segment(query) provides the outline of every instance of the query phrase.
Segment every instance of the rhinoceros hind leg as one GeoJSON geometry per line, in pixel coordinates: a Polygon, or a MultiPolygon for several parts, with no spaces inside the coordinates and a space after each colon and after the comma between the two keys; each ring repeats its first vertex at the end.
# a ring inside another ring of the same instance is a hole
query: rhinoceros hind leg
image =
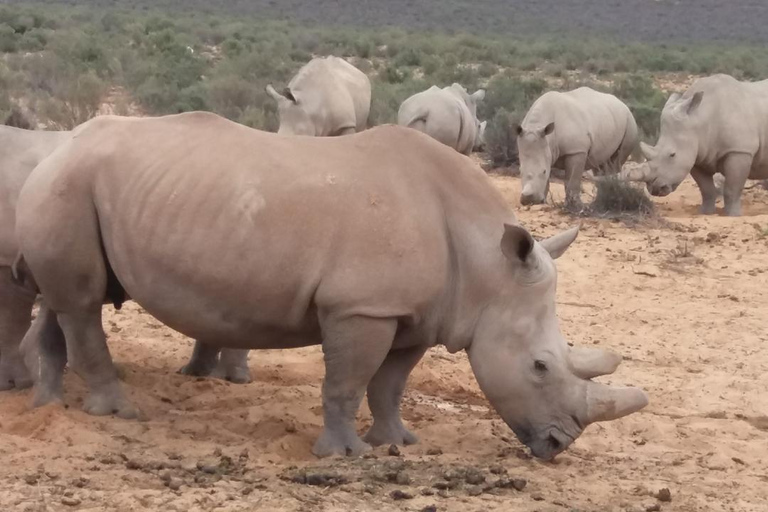
{"type": "Polygon", "coordinates": [[[363,439],[371,445],[376,446],[387,444],[410,445],[418,442],[418,438],[403,425],[400,413],[400,404],[407,380],[411,372],[426,351],[426,347],[414,347],[409,349],[392,350],[369,384],[367,389],[368,403],[374,419],[374,423],[363,439]]]}
{"type": "Polygon", "coordinates": [[[43,302],[36,318],[21,343],[21,349],[26,365],[34,377],[35,383],[33,402],[33,407],[37,407],[52,403],[63,403],[63,372],[67,362],[66,342],[55,315],[43,302]]]}
{"type": "Polygon", "coordinates": [[[211,373],[211,377],[219,378],[237,384],[246,384],[251,382],[252,380],[248,364],[248,356],[249,350],[243,349],[223,349],[216,367],[211,373]]]}
{"type": "Polygon", "coordinates": [[[312,451],[318,457],[337,455],[358,456],[370,450],[370,446],[359,438],[355,426],[355,417],[367,386],[385,359],[391,347],[397,327],[396,320],[353,317],[338,321],[333,320],[322,322],[323,334],[323,349],[326,368],[326,375],[322,387],[324,422],[324,428],[312,451]]]}
{"type": "Polygon", "coordinates": [[[101,319],[101,304],[94,310],[75,314],[59,313],[57,318],[66,338],[71,367],[86,381],[89,392],[84,404],[84,410],[88,413],[96,416],[113,414],[124,419],[134,418],[138,415],[137,411],[127,399],[120,385],[117,372],[108,349],[101,319]]]}
{"type": "Polygon", "coordinates": [[[180,374],[195,376],[209,376],[218,365],[220,348],[214,345],[203,343],[198,340],[194,344],[193,352],[188,363],[179,370],[180,374]]]}
{"type": "Polygon", "coordinates": [[[725,209],[726,216],[741,216],[741,196],[750,172],[753,159],[751,155],[740,153],[734,153],[726,156],[722,162],[722,173],[725,177],[725,182],[723,188],[723,193],[725,209]]]}
{"type": "Polygon", "coordinates": [[[0,268],[0,391],[26,388],[32,385],[32,380],[19,351],[19,346],[31,323],[31,315],[35,294],[12,282],[10,268],[0,268]]]}

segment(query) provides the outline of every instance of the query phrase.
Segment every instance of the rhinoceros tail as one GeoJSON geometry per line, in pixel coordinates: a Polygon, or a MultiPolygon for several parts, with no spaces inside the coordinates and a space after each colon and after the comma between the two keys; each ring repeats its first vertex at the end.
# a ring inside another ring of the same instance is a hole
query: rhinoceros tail
{"type": "Polygon", "coordinates": [[[31,272],[24,259],[23,255],[20,251],[15,258],[11,266],[11,273],[13,281],[17,284],[23,287],[32,289],[36,292],[40,292],[35,282],[31,272]]]}
{"type": "Polygon", "coordinates": [[[106,290],[104,302],[107,303],[112,303],[116,310],[120,310],[123,304],[127,299],[127,294],[114,271],[107,255],[100,229],[99,230],[99,242],[105,268],[107,281],[106,286],[106,290]]]}

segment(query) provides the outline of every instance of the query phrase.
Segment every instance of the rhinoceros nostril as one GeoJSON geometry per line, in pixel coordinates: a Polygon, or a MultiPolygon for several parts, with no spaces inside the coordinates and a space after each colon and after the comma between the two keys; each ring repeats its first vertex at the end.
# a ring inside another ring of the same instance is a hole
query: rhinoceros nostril
{"type": "Polygon", "coordinates": [[[561,450],[562,444],[560,441],[551,434],[548,437],[547,441],[549,444],[552,450],[556,452],[561,450]]]}

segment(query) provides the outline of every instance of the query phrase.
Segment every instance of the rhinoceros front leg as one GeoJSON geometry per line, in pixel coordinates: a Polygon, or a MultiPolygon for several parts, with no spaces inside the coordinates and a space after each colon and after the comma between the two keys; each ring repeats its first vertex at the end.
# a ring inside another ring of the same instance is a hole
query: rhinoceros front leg
{"type": "Polygon", "coordinates": [[[114,414],[122,418],[128,419],[137,417],[137,411],[127,399],[121,387],[116,370],[106,343],[106,337],[103,330],[101,315],[102,309],[100,303],[97,308],[76,313],[58,313],[57,318],[65,337],[70,364],[73,370],[85,380],[89,393],[84,404],[84,409],[88,414],[99,415],[114,414]]]}
{"type": "Polygon", "coordinates": [[[403,425],[400,413],[400,403],[409,375],[426,351],[427,347],[413,347],[408,349],[392,350],[369,384],[367,390],[368,403],[374,419],[374,423],[364,437],[364,441],[374,446],[386,444],[408,445],[418,443],[418,438],[403,425]]]}
{"type": "Polygon", "coordinates": [[[393,341],[397,325],[396,320],[377,319],[362,317],[353,317],[340,320],[330,320],[321,322],[323,334],[323,349],[326,371],[322,389],[324,422],[324,428],[312,451],[318,457],[337,455],[356,456],[370,450],[370,446],[360,439],[355,429],[355,417],[366,388],[387,356],[393,341]]]}
{"type": "Polygon", "coordinates": [[[35,294],[21,287],[12,281],[11,273],[9,268],[0,268],[0,391],[16,388],[20,389],[32,386],[32,379],[22,359],[19,349],[20,344],[31,323],[31,314],[35,298],[35,294]]]}
{"type": "Polygon", "coordinates": [[[699,187],[702,199],[701,213],[705,215],[713,215],[716,211],[716,203],[718,192],[714,182],[714,175],[701,170],[695,167],[691,171],[691,175],[699,187]]]}
{"type": "Polygon", "coordinates": [[[37,407],[51,403],[61,403],[63,399],[63,374],[67,361],[66,343],[55,314],[43,303],[38,311],[38,315],[25,335],[21,344],[21,350],[27,367],[33,376],[35,383],[33,402],[33,407],[37,407]]]}
{"type": "Polygon", "coordinates": [[[180,374],[195,376],[209,376],[229,381],[234,383],[243,384],[251,382],[251,377],[248,365],[248,356],[249,350],[233,349],[221,349],[217,346],[204,343],[197,340],[194,346],[193,352],[188,363],[179,370],[180,374]]]}
{"type": "Polygon", "coordinates": [[[722,173],[726,179],[723,188],[723,193],[725,208],[725,212],[727,216],[741,216],[741,195],[750,173],[752,162],[752,156],[747,154],[739,153],[733,153],[726,156],[722,162],[722,173]]]}
{"type": "Polygon", "coordinates": [[[565,182],[566,204],[569,209],[576,211],[580,211],[584,208],[581,199],[581,184],[587,157],[585,153],[570,155],[565,158],[564,165],[566,173],[565,182]]]}

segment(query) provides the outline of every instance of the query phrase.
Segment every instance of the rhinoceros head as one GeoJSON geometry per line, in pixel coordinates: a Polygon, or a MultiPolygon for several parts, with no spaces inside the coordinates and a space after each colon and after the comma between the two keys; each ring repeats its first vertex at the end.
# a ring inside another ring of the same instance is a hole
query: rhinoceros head
{"type": "Polygon", "coordinates": [[[472,368],[482,390],[493,406],[522,442],[531,448],[533,454],[539,458],[550,459],[568,447],[590,423],[616,419],[641,409],[649,402],[641,389],[611,387],[589,380],[593,377],[613,372],[621,361],[619,356],[596,349],[570,349],[560,331],[555,312],[556,271],[553,259],[559,257],[577,236],[578,227],[538,243],[521,226],[505,225],[501,247],[507,267],[507,281],[498,297],[485,308],[477,325],[472,343],[467,350],[472,368]]]}
{"type": "Polygon", "coordinates": [[[552,152],[547,138],[555,129],[555,123],[550,123],[545,126],[537,129],[524,129],[521,125],[517,126],[517,140],[522,188],[521,201],[523,205],[544,203],[547,195],[552,162],[552,152]]]}
{"type": "Polygon", "coordinates": [[[289,88],[285,88],[282,94],[277,92],[271,84],[266,86],[266,91],[277,103],[280,122],[278,133],[288,135],[308,135],[312,136],[316,135],[315,126],[310,116],[298,98],[297,99],[289,88]]]}
{"type": "Polygon", "coordinates": [[[656,147],[640,142],[641,149],[648,162],[650,170],[646,179],[648,192],[655,196],[665,196],[674,191],[685,178],[695,164],[698,151],[698,128],[701,123],[701,118],[697,115],[703,96],[703,92],[699,91],[687,97],[682,97],[678,94],[672,94],[668,100],[661,114],[661,127],[659,140],[656,147]]]}

